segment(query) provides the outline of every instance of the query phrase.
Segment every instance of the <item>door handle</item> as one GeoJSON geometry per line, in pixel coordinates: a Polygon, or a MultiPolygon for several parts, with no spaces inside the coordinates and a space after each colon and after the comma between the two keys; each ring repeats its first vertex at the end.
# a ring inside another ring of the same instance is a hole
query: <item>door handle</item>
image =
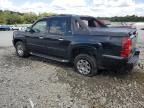
{"type": "Polygon", "coordinates": [[[28,35],[23,35],[26,37],[31,37],[28,35]]]}
{"type": "Polygon", "coordinates": [[[39,39],[44,39],[44,37],[40,36],[39,39]]]}
{"type": "Polygon", "coordinates": [[[57,39],[60,41],[61,41],[65,40],[62,38],[57,39]]]}

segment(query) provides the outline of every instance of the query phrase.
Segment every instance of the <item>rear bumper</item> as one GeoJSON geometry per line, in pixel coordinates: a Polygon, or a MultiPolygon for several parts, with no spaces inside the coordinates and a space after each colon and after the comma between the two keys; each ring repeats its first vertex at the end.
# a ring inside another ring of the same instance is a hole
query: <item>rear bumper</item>
{"type": "Polygon", "coordinates": [[[139,59],[139,55],[140,53],[139,49],[136,49],[135,52],[131,57],[127,58],[120,57],[116,56],[106,55],[101,56],[103,57],[102,66],[104,68],[114,70],[118,70],[122,68],[128,70],[132,69],[137,63],[139,59]]]}

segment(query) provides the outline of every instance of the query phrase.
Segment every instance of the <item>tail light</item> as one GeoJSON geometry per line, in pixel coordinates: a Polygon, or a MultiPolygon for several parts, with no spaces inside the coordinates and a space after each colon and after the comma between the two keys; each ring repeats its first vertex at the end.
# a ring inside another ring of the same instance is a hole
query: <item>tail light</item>
{"type": "Polygon", "coordinates": [[[128,57],[130,55],[132,48],[132,41],[130,37],[126,37],[122,39],[122,44],[121,57],[128,57]]]}

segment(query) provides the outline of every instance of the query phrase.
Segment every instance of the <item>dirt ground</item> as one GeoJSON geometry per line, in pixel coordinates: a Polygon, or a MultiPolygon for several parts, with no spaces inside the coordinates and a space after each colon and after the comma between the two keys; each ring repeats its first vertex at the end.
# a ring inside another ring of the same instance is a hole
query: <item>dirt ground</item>
{"type": "MultiPolygon", "coordinates": [[[[25,59],[17,57],[15,53],[15,49],[11,45],[11,44],[3,46],[0,46],[0,108],[144,108],[144,64],[143,66],[144,60],[144,44],[140,38],[138,45],[140,47],[141,53],[140,60],[138,64],[133,71],[134,72],[124,74],[116,73],[108,71],[102,71],[99,75],[92,77],[85,77],[76,73],[71,66],[67,64],[63,64],[45,59],[32,56],[25,59]]],[[[12,32],[0,32],[0,37],[2,34],[12,36],[12,32]]]]}

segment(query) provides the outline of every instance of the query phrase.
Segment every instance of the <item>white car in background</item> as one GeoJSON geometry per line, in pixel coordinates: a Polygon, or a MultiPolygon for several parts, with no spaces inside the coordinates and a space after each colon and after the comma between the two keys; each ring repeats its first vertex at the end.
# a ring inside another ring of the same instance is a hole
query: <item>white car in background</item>
{"type": "Polygon", "coordinates": [[[15,26],[11,26],[11,30],[19,30],[19,27],[15,26]]]}

